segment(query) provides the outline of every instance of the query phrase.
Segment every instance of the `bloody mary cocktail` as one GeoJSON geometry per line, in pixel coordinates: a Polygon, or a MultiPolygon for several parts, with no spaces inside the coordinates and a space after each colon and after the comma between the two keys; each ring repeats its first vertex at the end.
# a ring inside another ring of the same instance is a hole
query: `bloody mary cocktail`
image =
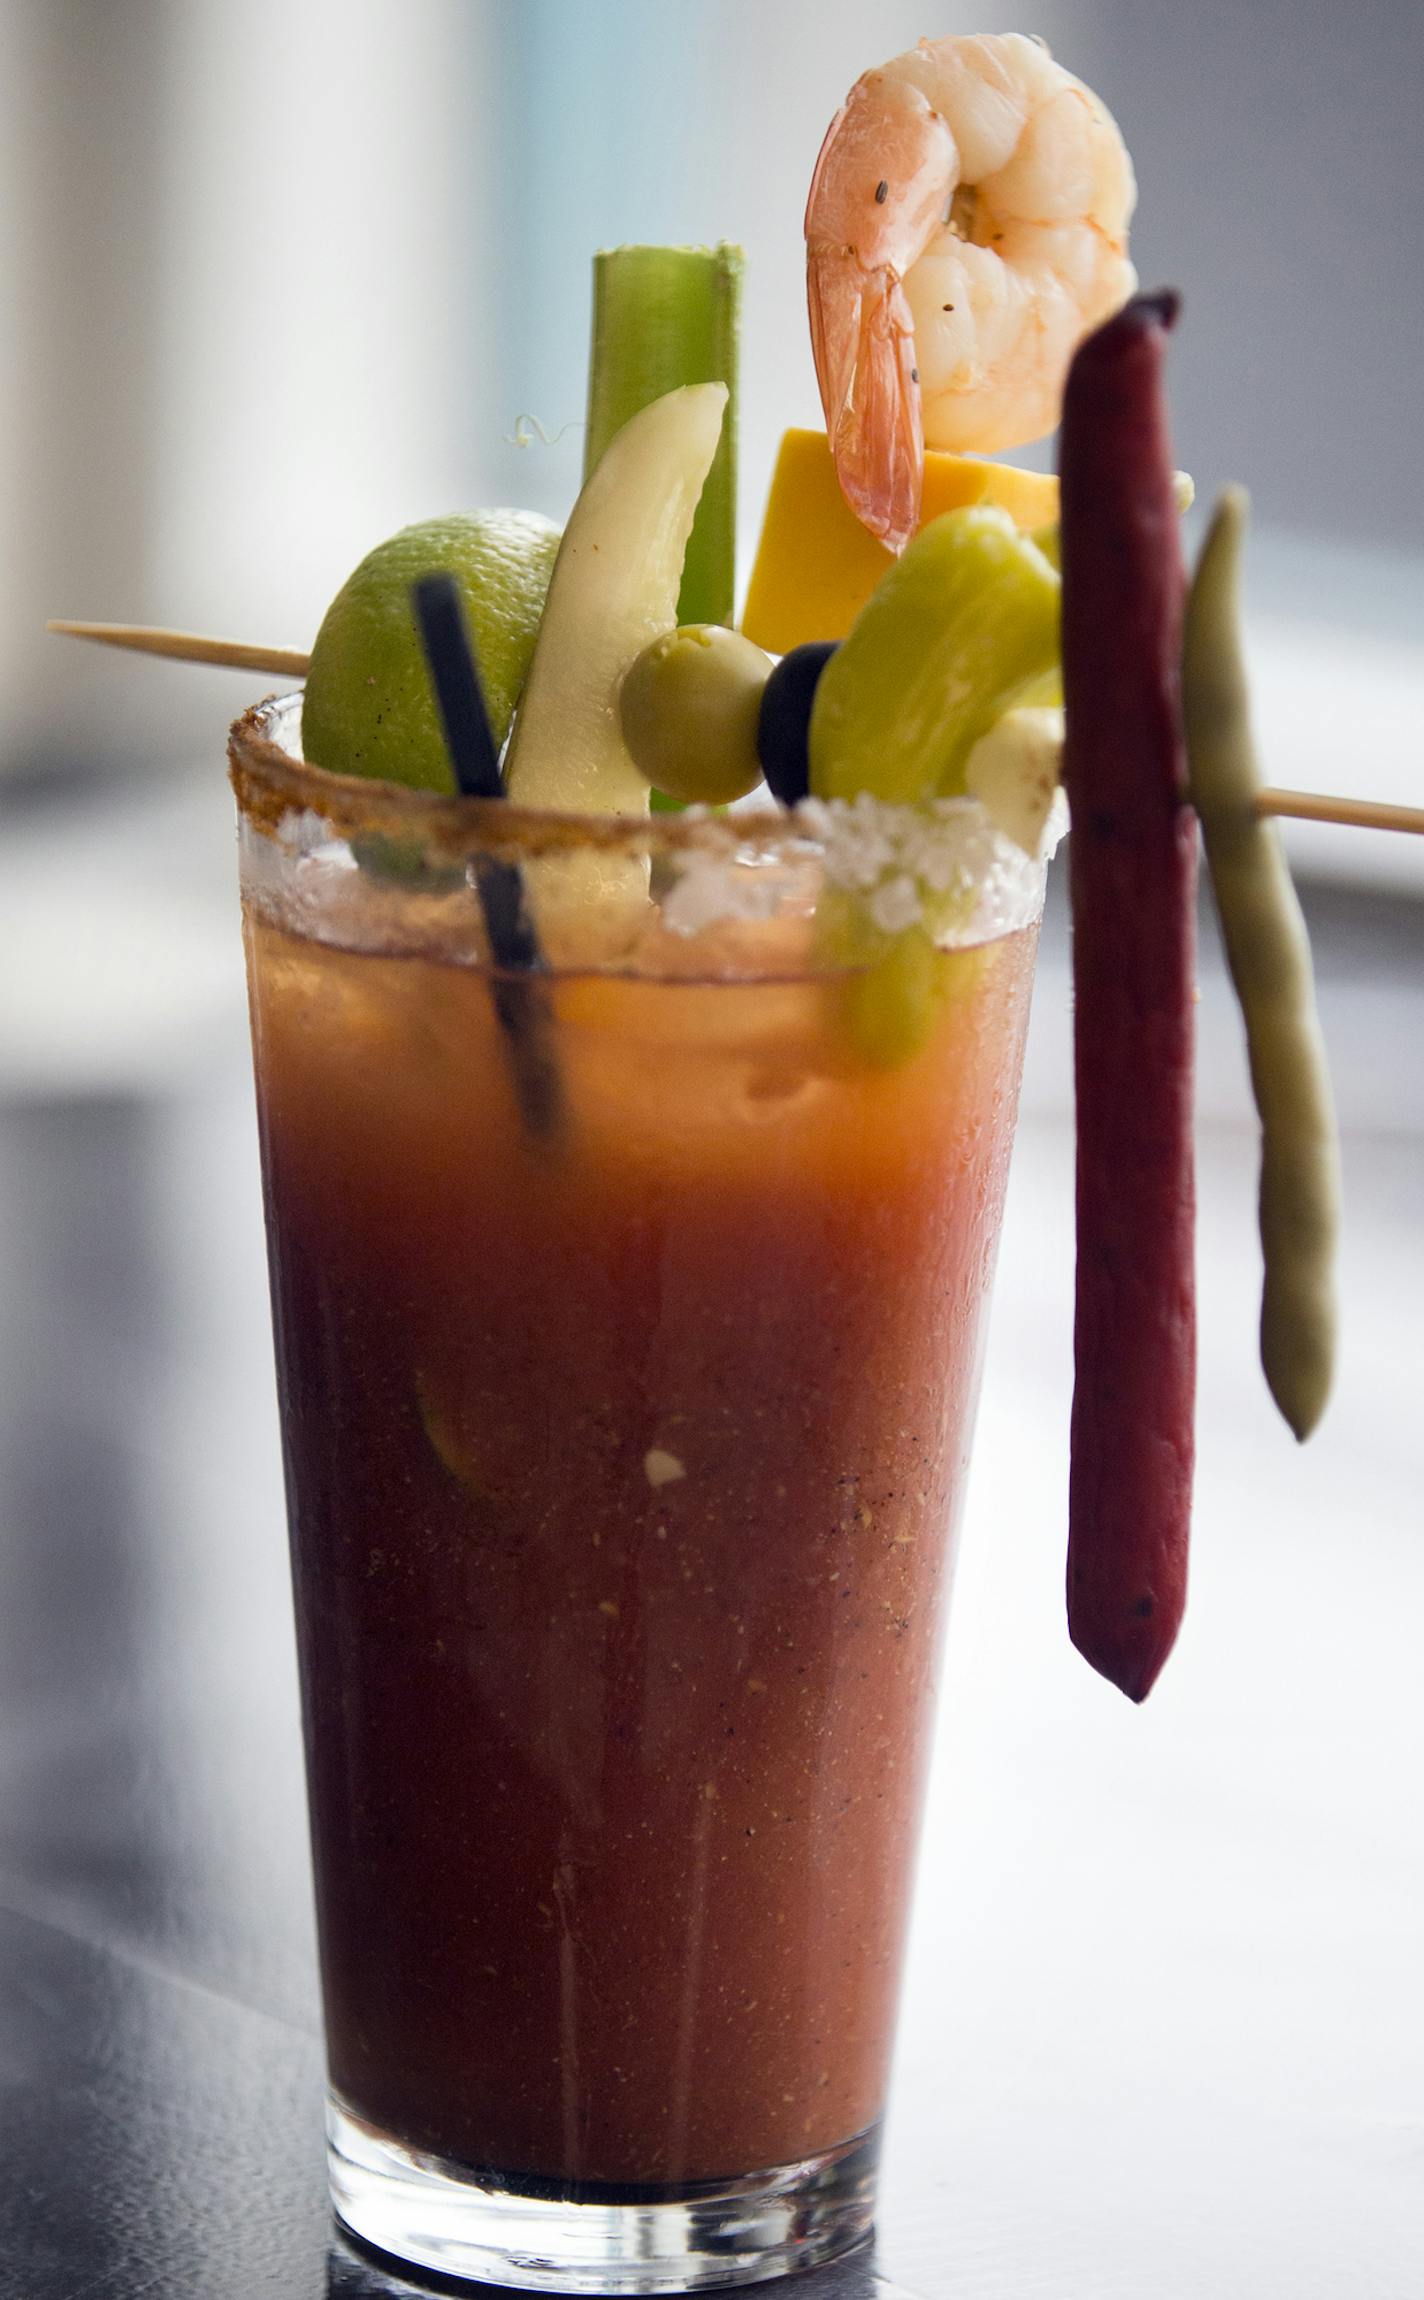
{"type": "MultiPolygon", "coordinates": [[[[535,1135],[522,1111],[468,887],[359,872],[306,821],[283,847],[255,733],[239,734],[247,930],[331,2075],[339,2129],[484,2188],[611,2207],[821,2169],[829,2252],[868,2224],[943,1612],[1014,1109],[1035,931],[1031,899],[991,938],[938,954],[932,1018],[918,1053],[877,1063],[847,1025],[854,977],[818,961],[808,902],[821,862],[788,822],[727,866],[777,893],[695,932],[668,927],[642,865],[624,866],[634,945],[587,959],[560,948],[540,993],[561,1092],[557,1133],[535,1135]]],[[[696,833],[639,826],[660,890],[696,833]]]]}

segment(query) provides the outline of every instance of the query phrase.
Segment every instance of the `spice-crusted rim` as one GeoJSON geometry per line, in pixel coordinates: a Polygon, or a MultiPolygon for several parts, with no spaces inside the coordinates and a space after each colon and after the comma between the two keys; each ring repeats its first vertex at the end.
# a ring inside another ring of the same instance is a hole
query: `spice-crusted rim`
{"type": "Polygon", "coordinates": [[[275,704],[287,698],[270,697],[252,707],[231,727],[228,747],[229,775],[245,824],[274,840],[293,813],[314,812],[345,838],[376,833],[416,836],[429,855],[459,862],[476,850],[528,859],[579,850],[639,857],[662,853],[727,854],[746,845],[804,851],[816,847],[814,835],[788,810],[766,807],[725,816],[700,813],[639,817],[571,814],[523,808],[506,801],[430,793],[372,778],[343,775],[313,767],[289,755],[267,732],[275,704]]]}

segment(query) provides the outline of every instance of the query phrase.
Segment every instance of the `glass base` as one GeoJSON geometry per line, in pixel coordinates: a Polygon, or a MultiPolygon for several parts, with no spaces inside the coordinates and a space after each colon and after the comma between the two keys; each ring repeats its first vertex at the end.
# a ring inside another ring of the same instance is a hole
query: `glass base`
{"type": "Polygon", "coordinates": [[[396,2258],[455,2277],[536,2291],[594,2294],[663,2294],[763,2281],[822,2264],[861,2243],[871,2233],[880,2138],[879,2126],[836,2149],[795,2163],[736,2178],[643,2189],[581,2184],[577,2200],[558,2195],[549,2182],[522,2191],[493,2175],[478,2174],[388,2139],[329,2098],[327,2117],[329,2179],[338,2219],[364,2242],[396,2258]]]}

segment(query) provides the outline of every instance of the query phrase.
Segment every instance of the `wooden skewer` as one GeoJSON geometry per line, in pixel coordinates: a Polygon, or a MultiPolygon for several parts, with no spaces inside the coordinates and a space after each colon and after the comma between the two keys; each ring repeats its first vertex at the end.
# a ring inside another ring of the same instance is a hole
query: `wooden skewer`
{"type": "Polygon", "coordinates": [[[1424,834],[1424,809],[1391,803],[1264,787],[1256,797],[1256,811],[1261,815],[1330,823],[1348,827],[1362,827],[1424,834]]]}
{"type": "MultiPolygon", "coordinates": [[[[257,646],[157,627],[51,620],[46,630],[167,658],[303,678],[311,661],[306,651],[257,646]]],[[[1334,824],[1424,834],[1424,809],[1388,803],[1265,787],[1256,797],[1258,814],[1334,824]]]]}
{"type": "Polygon", "coordinates": [[[48,631],[171,659],[304,678],[309,666],[309,653],[296,649],[256,646],[158,627],[51,620],[45,626],[48,631]]]}

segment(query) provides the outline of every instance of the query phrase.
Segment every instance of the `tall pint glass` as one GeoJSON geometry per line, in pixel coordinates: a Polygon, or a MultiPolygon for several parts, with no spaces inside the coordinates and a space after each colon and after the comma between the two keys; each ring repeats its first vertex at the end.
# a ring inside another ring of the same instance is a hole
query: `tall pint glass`
{"type": "Polygon", "coordinates": [[[345,781],[301,766],[297,706],[272,704],[238,723],[233,750],[330,2079],[328,2160],[338,2215],[366,2241],[428,2268],[536,2289],[649,2294],[761,2279],[834,2256],[868,2232],[941,1635],[1015,1103],[1042,881],[969,806],[937,813],[931,873],[957,923],[905,973],[851,961],[823,923],[885,860],[910,882],[916,862],[883,811],[586,822],[345,781]],[[514,974],[490,956],[480,889],[495,870],[534,912],[543,966],[514,974]],[[881,1043],[868,978],[916,1007],[881,1043]]]}

